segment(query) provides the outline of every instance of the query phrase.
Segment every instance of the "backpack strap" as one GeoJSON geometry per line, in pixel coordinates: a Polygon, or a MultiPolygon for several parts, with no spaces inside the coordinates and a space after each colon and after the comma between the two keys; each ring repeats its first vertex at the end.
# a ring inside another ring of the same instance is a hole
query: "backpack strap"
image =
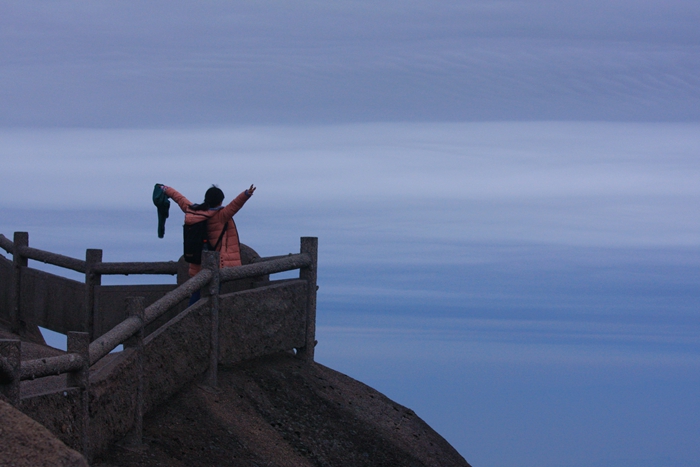
{"type": "Polygon", "coordinates": [[[217,250],[220,244],[228,226],[228,218],[227,221],[225,223],[221,233],[214,247],[214,251],[218,251],[217,250]]]}

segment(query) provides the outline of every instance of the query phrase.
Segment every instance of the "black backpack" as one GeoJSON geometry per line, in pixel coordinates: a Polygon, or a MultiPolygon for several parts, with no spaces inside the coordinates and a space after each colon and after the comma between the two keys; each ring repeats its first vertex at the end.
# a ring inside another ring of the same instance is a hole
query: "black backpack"
{"type": "Polygon", "coordinates": [[[208,238],[207,220],[205,220],[189,225],[183,225],[183,235],[184,257],[185,261],[192,264],[201,264],[202,255],[202,251],[216,250],[221,242],[228,225],[228,220],[225,224],[215,246],[211,248],[208,238]]]}

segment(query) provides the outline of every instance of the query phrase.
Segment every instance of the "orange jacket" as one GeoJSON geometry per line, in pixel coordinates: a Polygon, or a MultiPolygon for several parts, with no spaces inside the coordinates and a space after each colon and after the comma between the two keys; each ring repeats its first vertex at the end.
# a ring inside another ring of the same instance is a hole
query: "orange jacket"
{"type": "MultiPolygon", "coordinates": [[[[212,208],[205,211],[194,211],[189,207],[193,204],[176,190],[170,187],[164,187],[165,194],[174,200],[185,214],[185,224],[190,225],[206,219],[210,245],[214,246],[219,238],[226,223],[228,223],[227,229],[217,249],[220,253],[220,267],[241,266],[241,261],[239,237],[235,223],[232,218],[234,214],[240,210],[249,198],[245,191],[241,193],[225,207],[212,208]]],[[[201,270],[201,265],[189,264],[189,275],[193,276],[201,270]]]]}

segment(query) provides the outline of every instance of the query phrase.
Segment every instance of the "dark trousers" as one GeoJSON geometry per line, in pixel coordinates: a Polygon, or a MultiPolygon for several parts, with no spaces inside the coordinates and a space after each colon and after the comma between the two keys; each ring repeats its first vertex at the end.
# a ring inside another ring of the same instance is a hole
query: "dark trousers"
{"type": "Polygon", "coordinates": [[[197,302],[201,297],[201,290],[197,290],[191,295],[188,306],[190,306],[197,302]]]}

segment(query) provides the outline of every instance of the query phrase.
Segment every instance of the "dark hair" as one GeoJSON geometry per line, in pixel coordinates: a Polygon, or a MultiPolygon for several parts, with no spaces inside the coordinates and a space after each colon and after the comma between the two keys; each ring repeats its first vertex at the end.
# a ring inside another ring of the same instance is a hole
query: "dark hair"
{"type": "Polygon", "coordinates": [[[205,195],[204,202],[200,204],[194,204],[189,207],[193,210],[198,211],[207,210],[213,207],[219,206],[224,200],[225,196],[222,190],[215,185],[213,185],[206,191],[205,195]]]}

